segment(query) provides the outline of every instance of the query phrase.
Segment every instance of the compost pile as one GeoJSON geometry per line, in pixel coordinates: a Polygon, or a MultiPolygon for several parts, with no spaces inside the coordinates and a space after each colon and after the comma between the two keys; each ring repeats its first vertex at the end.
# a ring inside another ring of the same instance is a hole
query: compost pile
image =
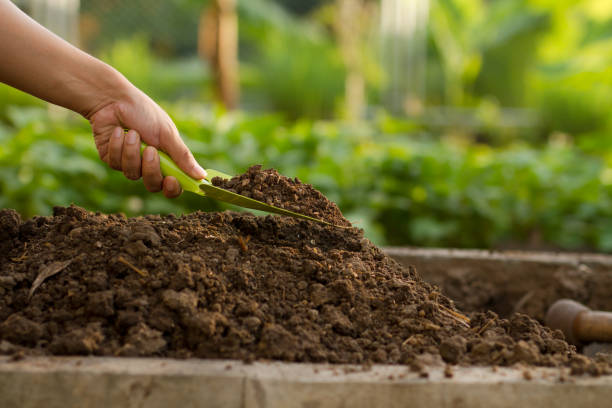
{"type": "MultiPolygon", "coordinates": [[[[258,217],[247,213],[195,213],[180,217],[155,215],[133,218],[89,212],[76,206],[55,208],[53,217],[35,217],[24,222],[14,210],[0,210],[0,354],[153,356],[284,360],[306,362],[407,364],[418,370],[422,356],[432,356],[432,361],[461,364],[571,366],[575,372],[602,373],[605,367],[575,353],[558,331],[552,332],[524,314],[501,320],[493,313],[477,313],[469,320],[456,310],[452,302],[420,278],[414,268],[403,268],[363,237],[363,230],[320,225],[309,221],[277,216],[258,217]]],[[[347,220],[329,218],[329,209],[338,209],[319,193],[311,194],[312,188],[280,176],[276,191],[294,191],[300,201],[297,211],[310,207],[311,213],[348,226],[347,220]]],[[[251,168],[241,179],[253,180],[252,191],[262,191],[264,198],[277,196],[266,191],[264,184],[278,173],[251,168]]]]}

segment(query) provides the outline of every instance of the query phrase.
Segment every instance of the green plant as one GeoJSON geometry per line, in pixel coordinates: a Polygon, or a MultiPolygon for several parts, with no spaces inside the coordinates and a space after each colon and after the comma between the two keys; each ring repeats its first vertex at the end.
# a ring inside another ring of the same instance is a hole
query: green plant
{"type": "Polygon", "coordinates": [[[210,73],[207,67],[197,56],[170,60],[164,60],[153,53],[146,35],[135,35],[116,42],[106,50],[100,53],[100,58],[118,70],[136,86],[156,100],[199,100],[205,97],[212,100],[211,82],[210,73]]]}
{"type": "MultiPolygon", "coordinates": [[[[312,184],[340,206],[344,214],[379,244],[466,247],[495,247],[500,246],[547,247],[612,251],[612,233],[608,227],[612,218],[612,156],[606,151],[586,154],[568,140],[561,139],[537,148],[521,143],[495,147],[455,139],[435,138],[390,124],[390,119],[354,125],[339,122],[307,121],[288,123],[277,115],[252,116],[242,113],[229,114],[205,108],[178,104],[166,106],[198,161],[204,166],[233,174],[245,171],[249,165],[258,163],[312,184]]],[[[39,108],[9,109],[12,126],[0,130],[0,207],[15,207],[25,216],[50,213],[53,206],[75,203],[95,211],[122,212],[127,214],[183,212],[232,208],[188,193],[173,201],[146,191],[140,182],[129,181],[99,160],[86,122],[81,119],[58,121],[39,108]]]]}
{"type": "Polygon", "coordinates": [[[333,117],[343,96],[345,71],[339,51],[335,45],[332,36],[314,21],[298,19],[270,1],[259,0],[239,2],[242,73],[249,73],[249,77],[243,82],[244,98],[251,109],[259,111],[265,110],[281,112],[291,119],[306,118],[329,118],[333,117]]]}
{"type": "Polygon", "coordinates": [[[40,107],[44,106],[44,102],[34,97],[2,83],[0,83],[0,123],[4,122],[6,123],[10,121],[8,111],[13,107],[20,107],[36,106],[40,107]]]}

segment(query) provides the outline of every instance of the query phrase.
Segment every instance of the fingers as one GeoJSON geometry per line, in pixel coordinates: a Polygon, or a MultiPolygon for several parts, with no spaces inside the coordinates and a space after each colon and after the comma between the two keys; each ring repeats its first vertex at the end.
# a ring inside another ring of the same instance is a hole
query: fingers
{"type": "Polygon", "coordinates": [[[151,192],[157,192],[163,189],[163,194],[168,198],[174,198],[179,196],[182,192],[180,185],[175,177],[169,176],[164,178],[161,173],[160,168],[159,156],[155,148],[149,145],[143,152],[142,171],[144,186],[151,192]]]}
{"type": "Polygon", "coordinates": [[[140,137],[135,130],[129,130],[124,137],[124,140],[121,157],[121,168],[124,174],[128,179],[137,180],[141,177],[141,167],[140,144],[140,137]]]}
{"type": "Polygon", "coordinates": [[[166,176],[163,181],[163,194],[168,198],[173,198],[177,197],[182,193],[180,185],[175,177],[171,176],[166,176]]]}
{"type": "Polygon", "coordinates": [[[179,196],[182,192],[180,185],[175,177],[169,176],[164,178],[161,173],[160,166],[159,156],[156,149],[149,145],[143,152],[142,161],[142,174],[144,184],[148,191],[153,192],[157,192],[163,189],[163,194],[168,198],[174,198],[179,196]]]}
{"type": "Polygon", "coordinates": [[[112,133],[108,143],[108,152],[107,161],[110,167],[116,170],[122,171],[127,178],[135,180],[140,179],[141,169],[140,146],[140,138],[137,132],[131,129],[126,135],[122,127],[116,127],[112,133]]]}
{"type": "Polygon", "coordinates": [[[161,174],[159,156],[156,149],[149,145],[143,152],[142,159],[142,172],[143,182],[148,191],[153,192],[158,192],[162,190],[163,175],[161,174]]]}
{"type": "Polygon", "coordinates": [[[122,152],[124,140],[124,133],[122,127],[116,127],[113,131],[110,138],[108,149],[108,163],[110,167],[116,170],[122,170],[121,162],[122,158],[122,152]]]}
{"type": "Polygon", "coordinates": [[[151,146],[147,146],[140,157],[140,138],[137,132],[131,129],[126,135],[122,128],[116,128],[113,132],[110,139],[108,147],[108,163],[113,168],[122,171],[127,178],[134,180],[139,179],[142,174],[144,184],[148,191],[153,192],[158,192],[163,190],[163,194],[169,198],[174,198],[179,196],[182,192],[180,185],[175,177],[163,177],[161,173],[159,156],[156,149],[151,146]]]}
{"type": "Polygon", "coordinates": [[[190,151],[179,136],[177,131],[174,128],[172,131],[162,136],[160,144],[161,148],[170,155],[173,160],[182,170],[193,178],[200,180],[206,177],[206,172],[197,162],[190,151]]]}

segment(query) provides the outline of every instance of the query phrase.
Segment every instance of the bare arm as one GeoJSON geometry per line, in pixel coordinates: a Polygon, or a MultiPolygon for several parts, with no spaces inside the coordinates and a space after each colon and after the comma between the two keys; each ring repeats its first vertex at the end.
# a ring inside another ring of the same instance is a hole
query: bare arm
{"type": "Polygon", "coordinates": [[[139,179],[142,173],[145,186],[151,191],[158,191],[163,188],[165,194],[170,197],[180,195],[180,187],[173,177],[162,178],[159,168],[159,160],[154,147],[159,148],[167,152],[181,168],[194,178],[201,179],[205,174],[181,139],[173,122],[159,106],[110,66],[80,50],[49,31],[27,16],[8,0],[0,0],[0,81],[52,103],[62,106],[79,113],[90,121],[100,157],[112,167],[123,172],[129,179],[139,179]],[[139,148],[141,139],[153,147],[146,149],[141,160],[139,148]],[[124,136],[123,128],[130,129],[124,136]]]}

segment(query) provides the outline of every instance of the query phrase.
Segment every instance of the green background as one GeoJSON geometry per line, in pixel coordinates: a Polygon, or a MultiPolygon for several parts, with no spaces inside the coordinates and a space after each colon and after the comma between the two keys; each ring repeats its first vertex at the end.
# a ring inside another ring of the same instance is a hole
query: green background
{"type": "MultiPolygon", "coordinates": [[[[198,16],[206,2],[175,0],[148,7],[146,2],[82,2],[83,47],[114,66],[167,109],[202,166],[237,174],[256,162],[312,184],[340,206],[344,214],[378,244],[397,245],[612,251],[612,135],[609,109],[612,101],[612,6],[600,1],[494,0],[431,0],[426,35],[426,91],[421,112],[391,114],[385,103],[385,93],[391,85],[383,60],[375,16],[361,37],[362,74],[366,84],[367,107],[360,119],[350,120],[345,116],[344,83],[347,71],[334,27],[339,18],[336,1],[319,1],[302,8],[304,2],[238,1],[241,108],[229,113],[215,102],[210,68],[196,55],[198,16]]],[[[129,215],[224,209],[220,204],[186,194],[172,201],[146,191],[140,182],[131,182],[99,161],[87,121],[2,85],[0,91],[0,207],[16,208],[25,217],[50,214],[53,206],[74,203],[93,211],[123,212],[129,215]]]]}

